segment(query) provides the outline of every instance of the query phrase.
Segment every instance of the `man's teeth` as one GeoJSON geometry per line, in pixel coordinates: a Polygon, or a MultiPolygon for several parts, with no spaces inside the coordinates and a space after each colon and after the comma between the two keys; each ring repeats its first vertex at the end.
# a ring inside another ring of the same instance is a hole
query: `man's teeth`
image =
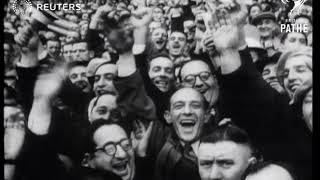
{"type": "Polygon", "coordinates": [[[114,168],[118,171],[124,171],[126,169],[127,163],[128,162],[124,162],[122,163],[121,163],[114,165],[114,168]]]}
{"type": "Polygon", "coordinates": [[[195,125],[195,121],[193,120],[183,120],[180,122],[181,126],[194,126],[195,125]]]}
{"type": "Polygon", "coordinates": [[[156,81],[156,83],[157,85],[166,86],[168,85],[168,82],[167,81],[163,81],[159,80],[161,81],[156,81]]]}

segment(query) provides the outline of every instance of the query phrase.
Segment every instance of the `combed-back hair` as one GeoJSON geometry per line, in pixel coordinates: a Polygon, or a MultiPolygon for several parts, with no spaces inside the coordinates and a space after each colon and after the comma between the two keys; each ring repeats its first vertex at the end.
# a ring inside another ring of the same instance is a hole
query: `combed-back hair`
{"type": "Polygon", "coordinates": [[[293,180],[297,180],[297,178],[295,174],[292,172],[294,172],[292,167],[288,164],[280,162],[264,161],[260,161],[262,162],[253,163],[255,164],[250,164],[242,176],[241,180],[245,180],[247,176],[256,174],[269,167],[273,165],[279,166],[283,168],[288,171],[288,172],[291,176],[293,180]]]}
{"type": "Polygon", "coordinates": [[[208,135],[203,137],[200,139],[200,143],[212,143],[212,144],[224,141],[231,141],[237,144],[241,144],[246,145],[252,150],[252,154],[258,161],[262,160],[262,157],[258,151],[253,145],[251,140],[247,132],[244,130],[229,122],[226,123],[217,127],[213,130],[213,132],[208,135]]]}

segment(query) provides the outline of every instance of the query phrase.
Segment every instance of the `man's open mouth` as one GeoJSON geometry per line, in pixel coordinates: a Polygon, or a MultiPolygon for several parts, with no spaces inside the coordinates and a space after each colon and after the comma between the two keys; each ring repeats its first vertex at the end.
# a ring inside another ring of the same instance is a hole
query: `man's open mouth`
{"type": "Polygon", "coordinates": [[[115,93],[108,90],[100,89],[98,89],[97,92],[98,95],[101,96],[99,95],[110,94],[115,94],[115,93]]]}
{"type": "Polygon", "coordinates": [[[182,120],[180,121],[180,125],[185,128],[191,128],[195,126],[196,122],[196,121],[192,119],[188,119],[186,120],[182,120]]]}
{"type": "Polygon", "coordinates": [[[118,174],[120,176],[126,176],[129,172],[129,163],[126,159],[126,161],[124,161],[117,163],[113,165],[112,166],[116,174],[118,174]]]}
{"type": "Polygon", "coordinates": [[[154,81],[156,86],[159,87],[168,87],[169,83],[169,81],[168,80],[164,80],[160,79],[162,80],[156,80],[154,81]]]}

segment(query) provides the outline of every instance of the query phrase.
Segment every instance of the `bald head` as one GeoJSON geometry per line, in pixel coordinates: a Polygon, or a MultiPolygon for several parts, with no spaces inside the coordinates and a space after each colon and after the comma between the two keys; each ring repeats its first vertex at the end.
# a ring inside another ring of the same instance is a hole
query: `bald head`
{"type": "Polygon", "coordinates": [[[290,173],[284,168],[278,165],[274,164],[270,164],[270,165],[265,167],[256,173],[250,174],[244,179],[247,180],[274,180],[278,179],[285,180],[294,180],[294,179],[290,173]]]}

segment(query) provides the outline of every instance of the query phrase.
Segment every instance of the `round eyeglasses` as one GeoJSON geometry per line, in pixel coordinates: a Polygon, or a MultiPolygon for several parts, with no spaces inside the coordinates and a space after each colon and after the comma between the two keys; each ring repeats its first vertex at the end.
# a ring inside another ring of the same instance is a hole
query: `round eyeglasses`
{"type": "Polygon", "coordinates": [[[128,151],[131,149],[132,149],[132,144],[131,139],[125,138],[127,139],[123,139],[118,142],[109,142],[105,144],[100,148],[96,148],[96,151],[100,150],[104,152],[105,153],[110,156],[114,156],[116,154],[117,150],[117,145],[120,145],[123,150],[127,152],[128,151]]]}
{"type": "Polygon", "coordinates": [[[199,77],[201,81],[205,81],[209,79],[212,74],[210,72],[206,71],[202,72],[198,74],[192,74],[188,75],[183,79],[183,83],[190,84],[188,85],[194,86],[195,82],[196,82],[196,78],[199,77]]]}

